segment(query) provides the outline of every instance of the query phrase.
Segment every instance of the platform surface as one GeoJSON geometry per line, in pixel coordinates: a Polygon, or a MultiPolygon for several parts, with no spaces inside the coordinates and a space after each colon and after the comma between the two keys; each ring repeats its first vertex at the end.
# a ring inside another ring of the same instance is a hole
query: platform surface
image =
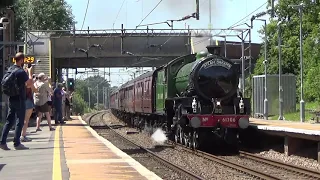
{"type": "Polygon", "coordinates": [[[289,132],[294,133],[298,133],[310,135],[315,135],[320,136],[320,124],[303,123],[297,122],[284,121],[276,120],[268,120],[260,119],[250,118],[250,124],[251,126],[255,126],[258,129],[262,130],[281,131],[289,132]]]}
{"type": "MultiPolygon", "coordinates": [[[[8,147],[12,150],[8,151],[4,151],[0,149],[0,179],[3,180],[29,179],[36,180],[52,179],[53,169],[53,163],[55,132],[53,131],[49,131],[48,127],[42,127],[42,131],[35,133],[35,128],[28,128],[28,131],[31,131],[31,133],[27,133],[28,137],[32,138],[32,142],[22,143],[31,149],[25,150],[14,150],[13,145],[13,132],[11,131],[8,138],[7,143],[8,147]]],[[[61,166],[61,171],[67,172],[66,166],[61,166]]]]}
{"type": "MultiPolygon", "coordinates": [[[[79,117],[73,117],[74,120],[68,122],[64,125],[56,127],[56,131],[49,131],[47,127],[42,127],[43,132],[31,133],[27,134],[34,140],[23,144],[31,149],[25,150],[13,150],[12,135],[8,140],[8,145],[11,151],[4,151],[0,150],[0,180],[7,180],[19,179],[30,180],[64,180],[68,179],[75,180],[87,180],[92,179],[96,180],[103,179],[114,179],[118,180],[127,179],[139,180],[150,179],[161,179],[132,158],[117,148],[111,143],[100,136],[79,117]]],[[[27,129],[32,132],[36,128],[27,129]]]]}

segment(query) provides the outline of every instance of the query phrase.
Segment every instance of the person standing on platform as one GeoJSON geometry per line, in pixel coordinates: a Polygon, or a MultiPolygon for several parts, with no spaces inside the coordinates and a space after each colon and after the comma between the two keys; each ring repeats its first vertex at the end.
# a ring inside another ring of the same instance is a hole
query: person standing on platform
{"type": "MultiPolygon", "coordinates": [[[[32,83],[31,87],[27,87],[26,90],[26,102],[25,100],[26,110],[25,115],[24,124],[21,135],[21,138],[20,138],[22,142],[28,142],[32,141],[31,139],[26,136],[26,134],[30,118],[32,114],[34,106],[33,91],[34,93],[38,92],[36,88],[35,88],[33,84],[32,83]]],[[[29,69],[25,68],[24,69],[28,75],[29,74],[28,70],[29,69]]],[[[33,75],[32,78],[33,79],[34,79],[33,75]]],[[[29,76],[30,78],[30,75],[29,76]]]]}
{"type": "Polygon", "coordinates": [[[68,91],[65,91],[66,98],[65,103],[65,113],[66,115],[65,116],[67,120],[71,120],[71,116],[70,109],[71,109],[70,104],[71,100],[70,102],[70,91],[66,90],[68,91]]]}
{"type": "Polygon", "coordinates": [[[55,124],[65,124],[64,120],[63,122],[62,111],[62,98],[63,94],[62,89],[62,84],[60,83],[59,82],[53,93],[53,105],[55,109],[54,117],[55,121],[55,124]]]}
{"type": "Polygon", "coordinates": [[[63,120],[67,120],[66,115],[66,90],[64,86],[62,88],[62,114],[63,120]]]}
{"type": "Polygon", "coordinates": [[[38,76],[38,80],[36,81],[35,86],[38,90],[39,92],[34,94],[34,99],[35,107],[37,114],[37,120],[36,131],[42,131],[40,128],[40,124],[42,117],[43,113],[46,115],[47,121],[49,128],[50,131],[56,130],[52,127],[51,122],[51,118],[49,113],[48,98],[48,93],[51,93],[52,90],[49,87],[48,83],[46,83],[46,79],[47,80],[44,73],[40,73],[38,76]]]}
{"type": "MultiPolygon", "coordinates": [[[[48,102],[47,103],[49,107],[49,113],[51,118],[52,116],[52,92],[51,90],[49,94],[48,92],[48,102]]],[[[45,82],[48,83],[50,89],[52,90],[51,82],[51,78],[47,78],[49,79],[45,82]]]]}
{"type": "Polygon", "coordinates": [[[2,131],[0,148],[4,150],[10,150],[7,145],[7,137],[11,127],[16,123],[14,139],[14,148],[17,150],[30,149],[21,144],[20,138],[22,130],[24,123],[26,107],[25,108],[26,94],[26,87],[30,87],[33,83],[31,73],[32,67],[28,68],[29,76],[23,69],[24,61],[25,57],[23,53],[17,53],[14,58],[15,58],[15,63],[9,68],[7,72],[3,77],[1,84],[2,84],[2,92],[9,96],[8,113],[5,124],[2,131]]]}

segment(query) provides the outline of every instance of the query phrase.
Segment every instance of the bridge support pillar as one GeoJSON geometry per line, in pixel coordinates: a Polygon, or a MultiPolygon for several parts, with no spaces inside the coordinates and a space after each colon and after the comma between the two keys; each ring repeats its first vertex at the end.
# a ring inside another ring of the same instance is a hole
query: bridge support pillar
{"type": "Polygon", "coordinates": [[[300,139],[295,138],[286,136],[284,140],[284,152],[286,156],[289,156],[296,152],[301,146],[302,144],[302,140],[300,139]]]}

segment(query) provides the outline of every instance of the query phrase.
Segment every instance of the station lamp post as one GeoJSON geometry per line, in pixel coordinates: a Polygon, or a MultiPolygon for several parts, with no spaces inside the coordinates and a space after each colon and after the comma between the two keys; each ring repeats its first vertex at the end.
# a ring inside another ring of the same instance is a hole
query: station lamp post
{"type": "Polygon", "coordinates": [[[283,113],[283,95],[282,78],[282,62],[281,55],[282,51],[281,50],[282,46],[281,37],[281,31],[282,21],[278,21],[277,27],[278,29],[278,54],[279,60],[278,58],[279,68],[279,86],[279,115],[278,120],[285,120],[283,113]]]}
{"type": "Polygon", "coordinates": [[[303,47],[302,30],[302,11],[305,6],[304,3],[300,3],[299,5],[290,5],[288,6],[297,9],[298,9],[299,13],[300,25],[300,121],[303,122],[305,121],[305,103],[303,99],[304,94],[303,87],[303,71],[304,73],[303,64],[303,47]]]}
{"type": "MultiPolygon", "coordinates": [[[[1,17],[0,20],[0,36],[2,36],[2,39],[1,37],[0,41],[2,44],[5,40],[5,30],[8,24],[10,23],[8,18],[6,17],[1,17]]],[[[2,58],[1,56],[0,59],[2,59],[1,66],[2,66],[0,72],[1,79],[2,79],[5,69],[5,62],[4,58],[5,50],[5,45],[4,43],[1,47],[0,45],[0,52],[4,52],[0,54],[2,54],[2,58]]],[[[0,118],[5,118],[5,108],[4,95],[0,95],[0,101],[1,105],[0,114],[0,118]]],[[[1,88],[2,90],[2,87],[1,88]]]]}
{"type": "Polygon", "coordinates": [[[264,68],[264,86],[265,86],[264,91],[264,97],[265,95],[264,102],[264,119],[267,120],[268,120],[268,106],[267,89],[267,79],[268,81],[267,74],[268,63],[267,58],[267,28],[266,26],[267,24],[265,19],[255,19],[258,17],[265,15],[265,13],[262,13],[256,16],[252,16],[251,21],[251,28],[253,28],[253,21],[256,20],[263,21],[264,23],[264,56],[264,62],[263,60],[264,68]]]}

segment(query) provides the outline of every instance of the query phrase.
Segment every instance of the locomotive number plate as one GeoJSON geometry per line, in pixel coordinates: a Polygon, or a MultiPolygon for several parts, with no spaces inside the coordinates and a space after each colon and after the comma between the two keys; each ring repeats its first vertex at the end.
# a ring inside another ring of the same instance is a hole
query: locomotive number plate
{"type": "Polygon", "coordinates": [[[237,121],[236,120],[235,118],[222,118],[222,122],[229,122],[233,123],[237,121]]]}

